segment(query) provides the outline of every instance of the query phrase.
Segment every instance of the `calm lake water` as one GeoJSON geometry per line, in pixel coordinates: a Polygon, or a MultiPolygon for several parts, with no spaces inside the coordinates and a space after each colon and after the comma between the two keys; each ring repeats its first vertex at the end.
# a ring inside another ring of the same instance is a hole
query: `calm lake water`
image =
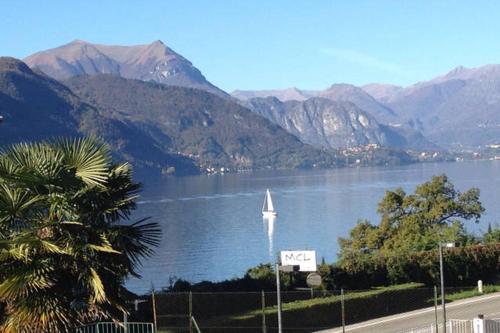
{"type": "Polygon", "coordinates": [[[471,187],[480,187],[482,201],[487,211],[479,224],[470,223],[468,229],[475,232],[485,231],[489,223],[500,223],[500,161],[475,161],[473,162],[419,164],[401,167],[367,168],[303,171],[276,171],[209,176],[199,176],[180,178],[163,178],[146,180],[135,218],[150,216],[163,228],[163,238],[156,254],[144,263],[141,280],[133,279],[128,282],[128,287],[137,292],[146,292],[153,284],[157,289],[168,285],[171,277],[181,278],[194,282],[205,280],[216,281],[243,275],[248,268],[266,262],[273,262],[280,250],[315,249],[319,260],[324,257],[328,262],[335,261],[338,249],[337,238],[346,235],[359,219],[367,219],[378,224],[376,208],[386,190],[402,187],[407,191],[413,191],[418,184],[428,180],[434,175],[446,173],[458,189],[464,191],[471,187]],[[263,220],[261,210],[266,188],[270,187],[275,207],[279,214],[275,221],[263,220]]]}

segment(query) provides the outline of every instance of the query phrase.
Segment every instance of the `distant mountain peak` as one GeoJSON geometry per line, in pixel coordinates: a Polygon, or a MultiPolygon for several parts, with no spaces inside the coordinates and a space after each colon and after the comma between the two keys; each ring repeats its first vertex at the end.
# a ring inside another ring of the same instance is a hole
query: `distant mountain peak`
{"type": "Polygon", "coordinates": [[[164,42],[160,40],[156,40],[152,42],[151,45],[160,45],[165,46],[164,42]]]}
{"type": "Polygon", "coordinates": [[[255,91],[251,90],[236,90],[231,93],[232,96],[243,101],[253,98],[259,97],[264,98],[272,96],[277,98],[282,101],[294,100],[303,101],[314,95],[310,93],[302,90],[296,87],[290,87],[285,89],[265,90],[259,90],[255,91]]]}
{"type": "Polygon", "coordinates": [[[334,83],[328,88],[344,87],[355,87],[354,85],[346,83],[334,83]]]}
{"type": "Polygon", "coordinates": [[[89,42],[79,39],[76,39],[74,40],[67,44],[89,44],[89,42]]]}
{"type": "Polygon", "coordinates": [[[458,66],[453,69],[446,74],[445,73],[445,77],[454,77],[467,71],[467,68],[461,65],[459,66],[458,66]]]}
{"type": "Polygon", "coordinates": [[[180,86],[204,90],[226,98],[227,94],[210,83],[192,63],[171,49],[160,40],[156,40],[149,44],[128,46],[95,44],[82,40],[76,39],[69,43],[55,48],[36,53],[23,60],[32,68],[36,68],[58,80],[63,80],[71,77],[85,74],[88,75],[109,74],[146,81],[153,81],[168,85],[180,86]]]}

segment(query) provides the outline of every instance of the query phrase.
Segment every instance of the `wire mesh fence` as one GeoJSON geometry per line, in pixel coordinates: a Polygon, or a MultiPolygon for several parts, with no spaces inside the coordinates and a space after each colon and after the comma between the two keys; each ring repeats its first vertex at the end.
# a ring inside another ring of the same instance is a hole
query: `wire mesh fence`
{"type": "MultiPolygon", "coordinates": [[[[195,318],[197,324],[202,332],[261,332],[268,333],[277,332],[278,325],[277,292],[265,291],[261,292],[166,292],[156,293],[154,297],[154,308],[151,296],[143,298],[146,302],[140,304],[132,320],[156,322],[159,333],[195,332],[191,318],[195,318]]],[[[440,302],[433,288],[423,288],[401,286],[377,288],[366,290],[355,290],[345,291],[343,297],[340,290],[329,291],[317,290],[281,291],[283,328],[283,332],[310,332],[328,328],[341,327],[343,323],[349,325],[386,316],[434,306],[438,304],[440,310],[440,302]]],[[[446,294],[471,293],[475,288],[467,287],[465,288],[446,288],[446,294]]]]}

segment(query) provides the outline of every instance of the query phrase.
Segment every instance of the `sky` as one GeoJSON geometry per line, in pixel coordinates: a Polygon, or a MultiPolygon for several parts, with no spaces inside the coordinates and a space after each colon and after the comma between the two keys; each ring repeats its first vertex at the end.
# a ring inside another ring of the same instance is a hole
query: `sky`
{"type": "Polygon", "coordinates": [[[238,89],[279,89],[293,86],[305,89],[323,89],[334,83],[348,83],[359,85],[375,82],[408,85],[444,74],[457,66],[475,67],[491,63],[500,63],[500,38],[499,1],[462,1],[346,0],[340,1],[312,0],[265,1],[179,0],[138,1],[126,0],[44,1],[0,0],[0,55],[22,58],[38,51],[58,46],[79,38],[93,43],[127,45],[144,44],[160,40],[188,59],[214,84],[227,91],[238,89]]]}

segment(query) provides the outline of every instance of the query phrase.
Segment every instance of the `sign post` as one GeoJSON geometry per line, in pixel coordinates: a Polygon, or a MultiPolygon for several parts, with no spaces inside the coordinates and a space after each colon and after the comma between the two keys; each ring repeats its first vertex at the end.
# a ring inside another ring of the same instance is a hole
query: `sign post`
{"type": "Polygon", "coordinates": [[[277,297],[278,317],[278,333],[282,333],[282,329],[281,306],[280,284],[280,268],[279,264],[276,264],[276,277],[277,293],[277,297]]]}
{"type": "MultiPolygon", "coordinates": [[[[308,272],[316,272],[317,267],[316,260],[316,255],[315,251],[304,250],[306,251],[281,251],[280,253],[281,265],[277,263],[276,266],[276,278],[277,296],[278,318],[278,333],[282,333],[282,311],[280,287],[280,271],[291,272],[297,271],[308,272]]],[[[319,277],[319,284],[322,279],[318,276],[312,276],[310,280],[314,286],[318,282],[318,277],[319,277]]]]}

